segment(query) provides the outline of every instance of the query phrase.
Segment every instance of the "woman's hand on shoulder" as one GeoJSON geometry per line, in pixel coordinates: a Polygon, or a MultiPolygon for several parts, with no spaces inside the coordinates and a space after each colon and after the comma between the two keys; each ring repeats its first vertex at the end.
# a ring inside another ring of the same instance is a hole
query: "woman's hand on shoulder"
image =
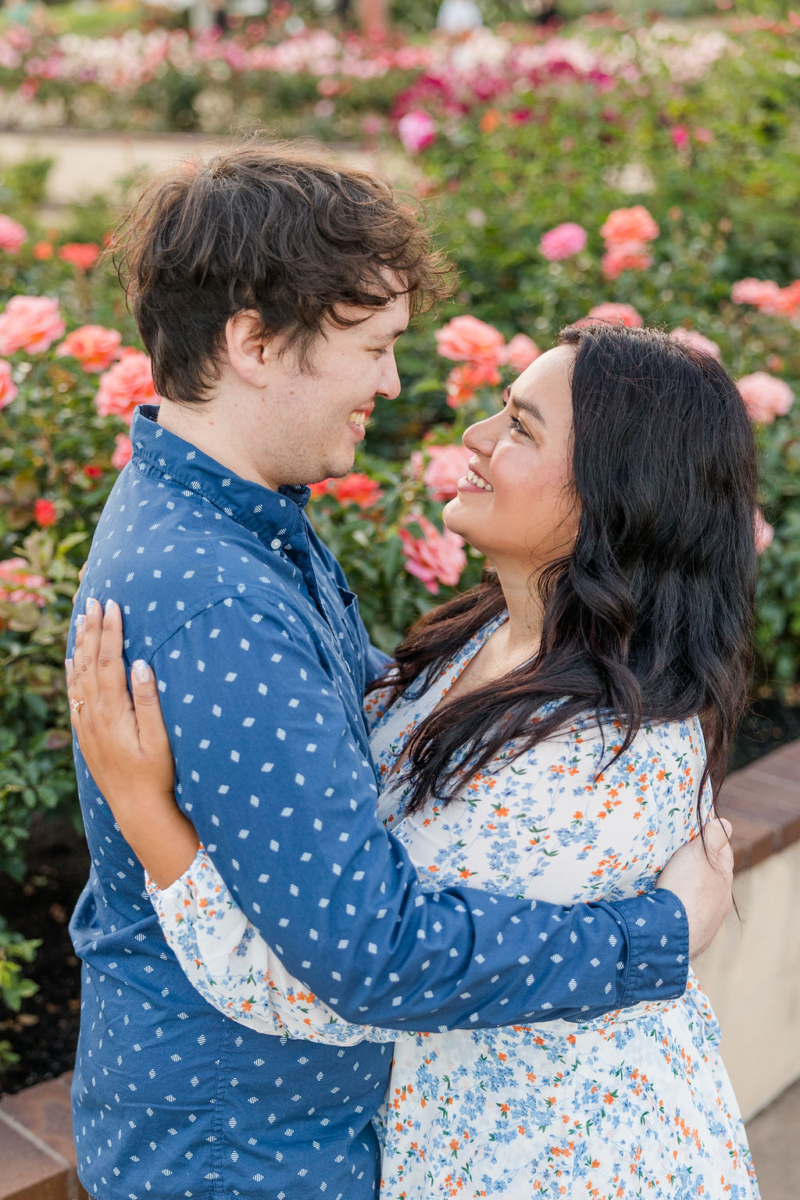
{"type": "Polygon", "coordinates": [[[155,676],[148,664],[140,660],[133,664],[129,691],[123,651],[123,622],[119,605],[109,599],[104,612],[97,600],[89,599],[77,622],[74,658],[66,663],[71,722],[88,769],[113,814],[121,832],[160,887],[167,886],[190,865],[199,844],[193,827],[180,811],[174,797],[174,764],[167,731],[162,715],[155,676]]]}

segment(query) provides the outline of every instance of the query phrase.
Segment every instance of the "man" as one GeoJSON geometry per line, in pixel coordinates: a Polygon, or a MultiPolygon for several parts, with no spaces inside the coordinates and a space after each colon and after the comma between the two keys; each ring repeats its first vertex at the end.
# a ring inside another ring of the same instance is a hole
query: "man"
{"type": "MultiPolygon", "coordinates": [[[[684,849],[665,874],[674,892],[572,910],[463,889],[423,893],[406,854],[374,816],[377,789],[361,708],[365,685],[380,668],[341,570],[302,514],[309,482],[348,472],[375,400],[391,400],[400,392],[393,348],[413,312],[444,291],[445,270],[414,215],[375,179],[281,150],[250,146],[154,184],[132,215],[125,245],[129,291],[163,405],[139,411],[132,427],[133,458],[114,489],[97,529],[77,604],[87,601],[86,636],[97,633],[101,603],[114,600],[123,608],[128,664],[144,660],[154,672],[176,762],[178,798],[241,906],[292,973],[346,1019],[401,1029],[471,1028],[545,1017],[575,1019],[684,990],[689,953],[706,945],[729,904],[729,873],[717,878],[699,849],[684,849]]],[[[298,1200],[319,1196],[366,1200],[377,1188],[380,1155],[371,1120],[386,1087],[391,1051],[379,1043],[343,1048],[259,1036],[212,1011],[193,990],[164,944],[143,887],[142,870],[76,750],[80,790],[93,866],[71,926],[77,952],[84,962],[82,1024],[73,1095],[80,1178],[97,1197],[298,1200]]]]}

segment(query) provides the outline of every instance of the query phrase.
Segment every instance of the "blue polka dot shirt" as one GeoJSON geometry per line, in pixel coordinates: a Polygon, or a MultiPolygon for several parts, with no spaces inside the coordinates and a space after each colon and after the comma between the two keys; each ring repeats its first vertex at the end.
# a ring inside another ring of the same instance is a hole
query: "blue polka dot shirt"
{"type": "MultiPolygon", "coordinates": [[[[156,408],[141,408],[132,423],[133,459],[121,474],[98,524],[77,604],[114,597],[124,610],[126,664],[143,657],[155,670],[176,764],[178,798],[237,902],[292,973],[347,1021],[414,1030],[477,1028],[552,1018],[573,1019],[684,992],[688,967],[688,931],[684,910],[667,890],[615,904],[595,903],[568,908],[462,888],[424,891],[406,852],[376,818],[377,784],[362,713],[364,687],[386,661],[370,644],[342,571],[304,516],[308,488],[267,489],[233,476],[213,460],[158,425],[156,408]]],[[[165,942],[144,887],[143,868],[121,836],[76,747],[76,768],[92,866],[70,927],[83,972],[80,1041],[72,1093],[80,1179],[98,1200],[187,1197],[196,1200],[367,1200],[378,1191],[380,1158],[372,1120],[388,1081],[392,1046],[376,1043],[336,1047],[259,1035],[218,1014],[192,987],[165,942]]]]}

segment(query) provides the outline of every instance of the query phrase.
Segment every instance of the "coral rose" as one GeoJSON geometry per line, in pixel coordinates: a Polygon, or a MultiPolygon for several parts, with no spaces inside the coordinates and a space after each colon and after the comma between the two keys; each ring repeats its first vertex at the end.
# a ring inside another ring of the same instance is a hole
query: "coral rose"
{"type": "Polygon", "coordinates": [[[505,349],[504,361],[518,373],[522,373],[534,360],[540,356],[541,352],[533,340],[528,336],[522,333],[518,333],[512,337],[505,349]]]}
{"type": "Polygon", "coordinates": [[[623,208],[612,211],[601,228],[600,233],[609,247],[622,245],[628,243],[645,243],[654,240],[660,233],[659,227],[645,207],[638,205],[630,208],[623,208]]]}
{"type": "Polygon", "coordinates": [[[646,245],[641,242],[632,242],[611,246],[601,259],[601,267],[604,277],[608,279],[615,279],[623,272],[627,270],[647,270],[652,264],[653,260],[646,245]]]}
{"type": "Polygon", "coordinates": [[[58,258],[82,271],[87,271],[94,266],[100,256],[100,246],[95,243],[69,243],[62,246],[58,252],[58,258]]]}
{"type": "Polygon", "coordinates": [[[115,441],[116,447],[111,459],[111,464],[115,469],[120,470],[129,462],[132,456],[132,444],[128,435],[121,433],[116,436],[115,441]]]}
{"type": "Polygon", "coordinates": [[[587,320],[619,323],[628,328],[637,328],[643,326],[644,320],[633,306],[627,303],[605,302],[593,307],[587,315],[587,320]]]}
{"type": "Polygon", "coordinates": [[[429,461],[423,473],[423,480],[431,499],[438,502],[443,502],[455,497],[457,493],[457,482],[466,472],[468,463],[473,453],[464,445],[430,445],[426,447],[429,461]]]}
{"type": "Polygon", "coordinates": [[[772,294],[759,305],[760,311],[766,314],[779,315],[791,318],[796,317],[800,312],[800,279],[783,288],[778,288],[776,293],[772,294]]]}
{"type": "Polygon", "coordinates": [[[759,555],[763,553],[772,543],[774,536],[774,529],[765,519],[760,509],[756,509],[754,525],[755,542],[756,550],[759,555]]]}
{"type": "Polygon", "coordinates": [[[454,318],[435,334],[438,352],[442,356],[453,361],[490,364],[496,367],[502,361],[505,349],[505,340],[501,332],[494,327],[470,315],[465,315],[454,318]]]}
{"type": "Polygon", "coordinates": [[[425,516],[418,516],[410,519],[418,525],[422,533],[422,537],[414,537],[410,531],[404,528],[399,531],[402,544],[406,571],[421,580],[428,592],[435,595],[439,593],[439,583],[452,587],[456,586],[467,563],[463,539],[447,529],[442,534],[425,516]]]}
{"type": "Polygon", "coordinates": [[[27,231],[23,225],[6,215],[0,214],[0,250],[16,253],[27,239],[27,231]]]}
{"type": "Polygon", "coordinates": [[[764,424],[771,424],[776,416],[785,415],[789,410],[793,402],[793,393],[788,384],[765,372],[759,371],[741,378],[737,382],[737,386],[752,420],[764,424]]]}
{"type": "Polygon", "coordinates": [[[60,357],[66,355],[78,360],[86,372],[98,373],[107,369],[115,359],[119,357],[122,336],[119,331],[98,325],[85,325],[73,331],[58,348],[57,353],[60,357]]]}
{"type": "Polygon", "coordinates": [[[18,390],[13,381],[11,364],[8,361],[0,359],[0,410],[12,402],[18,393],[18,390]]]}
{"type": "Polygon", "coordinates": [[[136,407],[141,404],[157,404],[161,401],[153,385],[150,357],[141,352],[130,350],[100,378],[100,384],[95,400],[97,411],[101,416],[118,415],[130,425],[136,407]]]}
{"type": "Polygon", "coordinates": [[[15,603],[32,602],[43,608],[47,601],[33,589],[40,589],[47,586],[47,580],[42,576],[31,572],[25,559],[18,557],[0,562],[0,601],[9,601],[15,603]]]}
{"type": "Polygon", "coordinates": [[[363,510],[372,506],[384,495],[379,483],[363,473],[353,472],[341,478],[330,478],[310,486],[313,498],[329,495],[342,505],[355,504],[363,510]]]}
{"type": "Polygon", "coordinates": [[[542,235],[539,246],[540,251],[544,257],[550,261],[557,261],[571,257],[584,249],[587,242],[587,234],[583,227],[573,222],[566,222],[555,227],[542,235]]]}
{"type": "Polygon", "coordinates": [[[689,330],[682,327],[678,327],[670,332],[669,336],[674,341],[710,356],[719,361],[722,357],[719,345],[711,339],[694,330],[689,330]]]}
{"type": "Polygon", "coordinates": [[[45,241],[38,241],[32,248],[33,257],[39,261],[47,261],[53,258],[54,251],[53,245],[49,242],[45,241]]]}
{"type": "Polygon", "coordinates": [[[465,363],[451,370],[446,383],[447,395],[447,405],[452,408],[460,407],[472,399],[476,391],[485,386],[498,386],[501,381],[501,376],[497,366],[491,363],[465,363]]]}
{"type": "Polygon", "coordinates": [[[414,110],[404,115],[398,122],[398,133],[405,148],[409,153],[417,154],[435,141],[437,134],[437,127],[432,117],[426,112],[422,110],[414,110]]]}
{"type": "Polygon", "coordinates": [[[12,354],[20,350],[32,354],[48,350],[53,342],[65,334],[65,324],[59,313],[57,300],[47,297],[16,295],[9,300],[5,310],[0,317],[0,355],[12,354]]]}
{"type": "Polygon", "coordinates": [[[56,524],[57,520],[57,512],[55,504],[50,500],[44,498],[40,498],[35,501],[33,514],[36,524],[43,528],[50,527],[56,524]]]}

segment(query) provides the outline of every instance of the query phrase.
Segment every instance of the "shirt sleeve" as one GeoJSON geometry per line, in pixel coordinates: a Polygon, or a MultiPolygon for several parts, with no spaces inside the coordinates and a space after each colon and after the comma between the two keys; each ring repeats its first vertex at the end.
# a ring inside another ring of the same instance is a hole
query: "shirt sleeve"
{"type": "Polygon", "coordinates": [[[346,1021],[398,1029],[433,1030],[511,1024],[524,1019],[583,1018],[649,999],[682,995],[688,972],[688,927],[681,904],[667,891],[611,905],[602,902],[573,908],[459,888],[424,892],[407,853],[377,820],[375,771],[348,720],[346,706],[307,628],[281,610],[269,594],[250,593],[208,607],[159,647],[152,658],[176,764],[177,796],[240,908],[290,973],[346,1021]]]}
{"type": "Polygon", "coordinates": [[[188,870],[168,888],[161,889],[146,875],[146,886],[164,935],[185,974],[202,997],[222,1014],[260,1033],[337,1045],[353,1045],[365,1040],[387,1042],[415,1034],[347,1023],[289,973],[239,907],[202,846],[188,870]]]}

